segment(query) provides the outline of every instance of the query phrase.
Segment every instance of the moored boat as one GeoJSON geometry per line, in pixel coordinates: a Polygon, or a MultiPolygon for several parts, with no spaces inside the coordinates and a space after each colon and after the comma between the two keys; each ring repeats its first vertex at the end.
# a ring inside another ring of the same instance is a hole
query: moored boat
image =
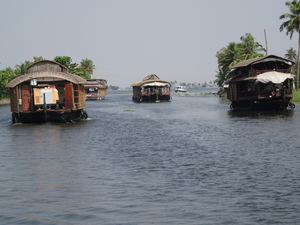
{"type": "Polygon", "coordinates": [[[241,62],[233,66],[229,74],[228,73],[229,80],[227,81],[229,85],[227,91],[227,97],[231,102],[231,109],[272,110],[280,110],[285,109],[288,107],[293,108],[296,106],[291,102],[292,96],[294,74],[293,76],[290,72],[294,62],[287,59],[274,55],[269,55],[264,57],[249,59],[241,62]]]}
{"type": "Polygon", "coordinates": [[[10,89],[10,97],[12,117],[12,122],[33,123],[56,122],[71,122],[87,118],[87,114],[84,109],[86,101],[86,96],[84,86],[86,80],[79,76],[68,73],[66,67],[56,62],[48,60],[41,60],[41,61],[34,63],[27,68],[28,73],[20,76],[14,79],[5,86],[10,89]]]}
{"type": "Polygon", "coordinates": [[[176,86],[175,88],[175,92],[187,92],[187,87],[185,86],[176,86]]]}
{"type": "Polygon", "coordinates": [[[141,81],[134,83],[131,85],[133,89],[133,95],[132,100],[136,102],[168,102],[171,100],[170,93],[171,82],[165,80],[161,80],[157,75],[153,74],[148,76],[147,76],[141,81]]]}
{"type": "Polygon", "coordinates": [[[107,80],[105,79],[87,79],[87,83],[85,85],[86,94],[87,100],[104,100],[106,95],[107,95],[107,87],[108,89],[107,80]]]}

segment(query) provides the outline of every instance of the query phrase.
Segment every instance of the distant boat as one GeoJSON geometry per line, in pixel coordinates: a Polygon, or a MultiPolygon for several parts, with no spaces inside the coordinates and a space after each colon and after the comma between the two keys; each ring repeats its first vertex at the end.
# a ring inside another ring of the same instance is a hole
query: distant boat
{"type": "Polygon", "coordinates": [[[107,80],[105,79],[87,79],[87,83],[85,85],[86,94],[87,100],[103,100],[107,94],[107,87],[108,89],[107,80]]]}
{"type": "Polygon", "coordinates": [[[241,62],[233,66],[228,76],[229,80],[226,81],[227,86],[227,97],[231,102],[231,109],[246,109],[255,110],[257,109],[274,110],[290,108],[295,108],[294,104],[290,102],[292,98],[293,84],[294,76],[290,72],[294,62],[284,58],[274,55],[269,55],[264,57],[249,59],[241,62]]]}
{"type": "Polygon", "coordinates": [[[136,102],[168,102],[171,100],[170,93],[171,82],[163,80],[160,79],[157,75],[153,74],[148,76],[147,76],[141,81],[133,83],[131,86],[133,89],[133,95],[132,100],[136,102]]]}
{"type": "Polygon", "coordinates": [[[86,101],[85,90],[83,85],[87,82],[85,79],[74,74],[67,73],[67,68],[64,66],[54,61],[46,60],[42,60],[31,65],[27,68],[28,73],[20,76],[14,79],[5,86],[10,89],[10,97],[12,116],[12,122],[32,123],[57,122],[71,122],[87,118],[87,114],[84,109],[86,101]]]}
{"type": "Polygon", "coordinates": [[[187,92],[187,87],[185,86],[176,86],[175,88],[175,92],[187,92]]]}

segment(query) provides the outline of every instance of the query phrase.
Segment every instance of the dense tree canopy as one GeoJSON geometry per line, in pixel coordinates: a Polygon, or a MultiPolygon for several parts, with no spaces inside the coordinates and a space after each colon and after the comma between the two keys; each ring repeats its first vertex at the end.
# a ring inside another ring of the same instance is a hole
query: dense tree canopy
{"type": "MultiPolygon", "coordinates": [[[[15,69],[13,69],[9,67],[3,70],[0,70],[0,99],[3,98],[7,98],[9,95],[8,91],[5,87],[9,81],[10,81],[16,77],[27,73],[27,68],[32,64],[39,61],[45,59],[41,56],[37,56],[39,57],[33,57],[33,61],[28,61],[26,60],[25,62],[18,65],[15,65],[15,69]]],[[[93,61],[89,59],[82,59],[81,63],[80,64],[74,63],[72,63],[72,58],[68,56],[56,56],[53,61],[55,61],[67,67],[68,69],[68,73],[70,73],[78,75],[86,79],[90,79],[93,72],[96,69],[94,65],[93,66],[93,61]]]]}
{"type": "Polygon", "coordinates": [[[281,15],[280,15],[279,19],[287,19],[286,21],[282,23],[279,29],[282,33],[283,30],[286,30],[286,35],[289,35],[291,40],[294,33],[294,32],[298,33],[298,54],[297,73],[297,83],[296,88],[298,91],[299,85],[299,78],[300,54],[300,1],[296,0],[292,0],[294,1],[288,1],[285,3],[287,7],[288,6],[290,13],[285,13],[281,15]]]}
{"type": "Polygon", "coordinates": [[[240,37],[241,42],[239,43],[231,42],[225,47],[219,50],[216,54],[216,56],[218,60],[218,70],[219,70],[216,76],[217,79],[213,82],[216,83],[220,88],[226,79],[231,67],[236,64],[244,60],[264,56],[263,54],[258,52],[265,52],[265,49],[257,42],[255,42],[255,38],[249,33],[244,34],[246,35],[240,37]]]}

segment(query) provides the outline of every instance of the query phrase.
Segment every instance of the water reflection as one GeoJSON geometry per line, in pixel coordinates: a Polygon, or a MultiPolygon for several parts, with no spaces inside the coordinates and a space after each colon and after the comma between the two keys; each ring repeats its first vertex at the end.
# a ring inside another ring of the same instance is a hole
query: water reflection
{"type": "Polygon", "coordinates": [[[227,113],[228,117],[231,118],[247,118],[258,119],[262,118],[270,120],[275,119],[275,120],[281,118],[289,118],[293,117],[294,113],[294,110],[287,109],[289,110],[279,111],[244,111],[228,110],[227,113]]]}

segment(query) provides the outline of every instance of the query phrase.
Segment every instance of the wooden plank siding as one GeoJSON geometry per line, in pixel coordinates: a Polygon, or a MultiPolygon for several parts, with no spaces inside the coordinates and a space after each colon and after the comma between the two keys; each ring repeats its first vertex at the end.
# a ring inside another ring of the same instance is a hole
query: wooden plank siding
{"type": "Polygon", "coordinates": [[[73,109],[73,84],[65,84],[65,108],[68,109],[73,109]]]}
{"type": "Polygon", "coordinates": [[[22,97],[22,102],[23,110],[21,111],[30,111],[31,99],[30,89],[30,85],[22,85],[22,95],[21,93],[22,97]]]}
{"type": "Polygon", "coordinates": [[[14,112],[19,112],[19,107],[18,92],[18,86],[15,87],[10,89],[10,101],[11,111],[14,112]]]}

